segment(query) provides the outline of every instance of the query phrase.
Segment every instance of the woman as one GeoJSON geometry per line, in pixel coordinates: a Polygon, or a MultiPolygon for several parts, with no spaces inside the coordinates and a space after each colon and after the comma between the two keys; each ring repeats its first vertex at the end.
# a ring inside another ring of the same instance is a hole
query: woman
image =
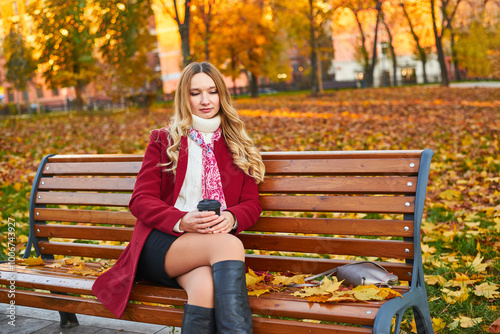
{"type": "Polygon", "coordinates": [[[175,98],[175,112],[169,127],[152,131],[141,169],[138,175],[129,206],[131,212],[137,219],[131,241],[114,266],[98,278],[92,288],[95,295],[119,319],[125,311],[134,281],[143,279],[175,287],[182,287],[187,293],[189,301],[185,304],[181,333],[252,333],[252,321],[245,281],[244,248],[240,240],[234,235],[252,226],[257,220],[262,210],[258,197],[257,184],[264,180],[264,167],[259,153],[246,133],[243,124],[232,105],[228,90],[219,71],[209,63],[192,63],[184,69],[179,81],[175,98]],[[203,198],[217,199],[222,205],[220,217],[212,211],[200,211],[196,209],[198,202],[203,198]]]}

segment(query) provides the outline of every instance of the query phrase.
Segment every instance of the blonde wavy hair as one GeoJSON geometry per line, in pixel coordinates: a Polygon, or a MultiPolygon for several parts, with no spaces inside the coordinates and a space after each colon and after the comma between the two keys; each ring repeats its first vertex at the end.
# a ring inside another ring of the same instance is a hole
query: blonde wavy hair
{"type": "Polygon", "coordinates": [[[264,182],[265,167],[262,161],[261,155],[246,132],[244,124],[239,117],[236,110],[232,105],[230,94],[221,74],[213,65],[207,62],[193,62],[186,66],[182,73],[177,86],[174,103],[174,116],[171,118],[169,126],[169,135],[171,143],[166,151],[170,161],[165,165],[168,171],[176,172],[179,155],[180,144],[182,136],[189,136],[189,131],[193,121],[190,103],[190,97],[191,81],[194,75],[200,73],[204,73],[211,77],[215,84],[219,95],[220,105],[219,114],[221,118],[221,124],[222,134],[227,144],[232,155],[233,162],[245,173],[254,179],[258,183],[264,182]]]}

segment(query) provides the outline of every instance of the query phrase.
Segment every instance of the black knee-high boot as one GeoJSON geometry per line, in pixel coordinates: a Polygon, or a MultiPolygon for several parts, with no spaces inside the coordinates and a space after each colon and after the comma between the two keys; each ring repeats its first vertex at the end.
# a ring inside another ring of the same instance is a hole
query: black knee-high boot
{"type": "Polygon", "coordinates": [[[184,303],[184,310],[181,331],[182,334],[215,334],[215,324],[214,309],[184,303]]]}
{"type": "Polygon", "coordinates": [[[231,260],[215,263],[212,267],[214,286],[214,297],[215,317],[217,333],[222,334],[245,334],[252,333],[252,317],[248,297],[245,278],[245,265],[243,261],[231,260]]]}

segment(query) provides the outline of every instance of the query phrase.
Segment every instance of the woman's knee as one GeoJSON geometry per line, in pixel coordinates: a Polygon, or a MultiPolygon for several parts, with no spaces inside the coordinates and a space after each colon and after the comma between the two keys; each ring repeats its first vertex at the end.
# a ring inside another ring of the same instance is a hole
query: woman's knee
{"type": "Polygon", "coordinates": [[[214,246],[217,247],[216,261],[212,261],[212,264],[219,261],[228,260],[239,260],[244,261],[245,255],[245,251],[244,246],[240,239],[235,236],[231,234],[222,234],[214,238],[214,246]]]}

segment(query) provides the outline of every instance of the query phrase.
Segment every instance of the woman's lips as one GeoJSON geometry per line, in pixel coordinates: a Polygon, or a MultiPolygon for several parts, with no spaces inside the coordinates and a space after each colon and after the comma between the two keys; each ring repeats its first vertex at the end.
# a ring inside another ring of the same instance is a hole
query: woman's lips
{"type": "Polygon", "coordinates": [[[211,109],[213,108],[202,108],[198,110],[202,111],[200,112],[208,113],[213,110],[211,109]]]}

